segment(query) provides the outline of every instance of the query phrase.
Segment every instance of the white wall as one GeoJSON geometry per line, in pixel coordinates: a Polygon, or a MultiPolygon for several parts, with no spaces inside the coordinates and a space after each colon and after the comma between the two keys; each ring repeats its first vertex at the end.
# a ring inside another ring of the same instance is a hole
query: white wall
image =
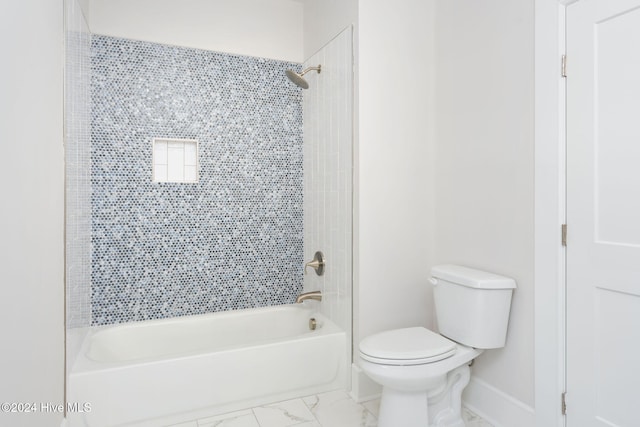
{"type": "MultiPolygon", "coordinates": [[[[2,191],[0,254],[0,286],[2,293],[0,300],[2,351],[0,355],[0,402],[44,402],[63,403],[64,372],[64,278],[63,239],[64,209],[63,118],[63,1],[25,0],[4,5],[0,20],[0,47],[4,59],[0,74],[0,140],[2,151],[0,159],[0,184],[2,191]]],[[[62,414],[39,412],[35,413],[16,414],[0,412],[0,426],[55,426],[61,424],[62,414]]]]}
{"type": "Polygon", "coordinates": [[[289,0],[128,0],[90,0],[90,29],[92,33],[173,45],[244,55],[297,62],[303,62],[303,7],[301,3],[289,0]]]}
{"type": "MultiPolygon", "coordinates": [[[[436,262],[457,263],[514,277],[518,285],[513,300],[507,343],[505,349],[488,351],[479,358],[473,368],[474,379],[522,402],[529,414],[534,403],[534,280],[534,116],[533,112],[534,82],[534,3],[529,0],[450,0],[438,2],[436,26],[437,32],[437,108],[436,217],[436,262]]],[[[493,419],[498,414],[487,414],[493,419]]],[[[527,425],[523,419],[519,425],[527,425]]]]}
{"type": "Polygon", "coordinates": [[[366,336],[386,329],[419,325],[430,326],[432,317],[432,295],[428,280],[434,251],[433,210],[433,196],[434,74],[433,58],[434,40],[434,1],[406,0],[392,2],[380,0],[360,0],[359,5],[359,117],[359,137],[356,150],[357,174],[357,203],[355,225],[357,229],[356,284],[355,345],[366,336]]]}
{"type": "Polygon", "coordinates": [[[90,16],[90,6],[91,0],[77,0],[77,2],[84,16],[84,18],[88,23],[90,16]]]}
{"type": "Polygon", "coordinates": [[[303,38],[304,46],[304,56],[305,60],[309,58],[318,51],[338,34],[347,27],[357,23],[358,5],[357,0],[302,0],[304,5],[304,13],[303,24],[304,34],[303,38]]]}

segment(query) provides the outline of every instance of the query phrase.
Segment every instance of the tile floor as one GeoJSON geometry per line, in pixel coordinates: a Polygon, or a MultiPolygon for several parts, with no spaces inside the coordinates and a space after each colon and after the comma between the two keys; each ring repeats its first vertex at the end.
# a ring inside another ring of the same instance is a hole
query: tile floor
{"type": "MultiPolygon", "coordinates": [[[[377,419],[379,400],[373,400],[359,404],[353,401],[345,391],[334,391],[304,398],[291,400],[255,408],[168,426],[169,427],[287,427],[291,426],[302,427],[377,427],[377,419]]],[[[492,427],[490,424],[468,410],[463,409],[463,415],[467,427],[492,427]]]]}

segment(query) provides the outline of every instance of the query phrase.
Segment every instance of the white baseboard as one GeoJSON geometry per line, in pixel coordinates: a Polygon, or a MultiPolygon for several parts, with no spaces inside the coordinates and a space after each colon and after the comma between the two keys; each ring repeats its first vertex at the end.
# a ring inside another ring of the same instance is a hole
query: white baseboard
{"type": "Polygon", "coordinates": [[[490,423],[495,427],[535,427],[535,412],[533,408],[485,382],[482,380],[473,377],[463,393],[463,405],[490,423]]]}
{"type": "Polygon", "coordinates": [[[369,378],[356,364],[352,364],[352,385],[350,394],[353,400],[359,403],[377,398],[381,396],[382,387],[369,378]]]}

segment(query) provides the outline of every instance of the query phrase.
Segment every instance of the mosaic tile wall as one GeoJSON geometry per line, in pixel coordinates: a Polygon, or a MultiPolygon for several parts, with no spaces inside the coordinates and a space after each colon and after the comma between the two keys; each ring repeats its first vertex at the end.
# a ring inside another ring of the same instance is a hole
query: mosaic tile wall
{"type": "Polygon", "coordinates": [[[92,128],[91,137],[92,177],[92,324],[98,325],[291,303],[302,289],[303,244],[302,91],[287,80],[284,71],[300,64],[92,35],[92,128]],[[153,137],[198,139],[199,143],[199,183],[152,183],[152,141],[153,137]]]}
{"type": "Polygon", "coordinates": [[[65,126],[65,204],[66,208],[65,229],[66,321],[67,328],[77,328],[90,326],[91,320],[90,286],[91,274],[91,196],[90,181],[91,177],[90,142],[90,89],[91,61],[90,56],[91,38],[89,30],[77,0],[66,0],[65,5],[65,108],[64,112],[65,126]]]}

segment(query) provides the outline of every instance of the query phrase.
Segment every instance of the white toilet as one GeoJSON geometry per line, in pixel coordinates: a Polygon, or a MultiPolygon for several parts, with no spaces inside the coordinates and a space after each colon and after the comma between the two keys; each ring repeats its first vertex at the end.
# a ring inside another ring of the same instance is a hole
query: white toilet
{"type": "Polygon", "coordinates": [[[514,279],[456,265],[443,265],[432,268],[431,272],[439,334],[422,327],[415,327],[392,330],[371,335],[360,342],[360,366],[367,375],[383,387],[377,427],[465,427],[461,415],[461,395],[470,378],[470,362],[484,350],[503,347],[505,343],[512,293],[516,286],[514,279]]]}

